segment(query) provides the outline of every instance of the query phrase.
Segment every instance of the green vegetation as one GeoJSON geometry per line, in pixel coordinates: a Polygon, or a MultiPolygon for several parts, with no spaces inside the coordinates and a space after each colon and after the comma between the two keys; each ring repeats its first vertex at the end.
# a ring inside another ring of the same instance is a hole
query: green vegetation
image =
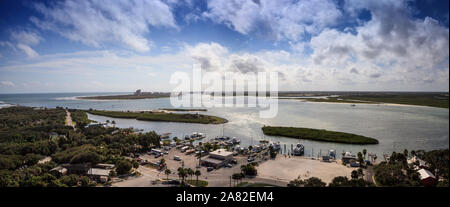
{"type": "Polygon", "coordinates": [[[371,138],[359,135],[341,132],[323,130],[307,128],[286,127],[270,126],[261,127],[265,135],[276,136],[281,136],[294,138],[301,139],[306,139],[318,141],[322,141],[342,143],[353,144],[378,144],[378,140],[371,138]]]}
{"type": "Polygon", "coordinates": [[[71,114],[72,121],[76,123],[77,124],[75,124],[77,128],[83,128],[93,121],[89,120],[87,115],[84,111],[78,110],[70,109],[68,110],[71,114]]]}
{"type": "Polygon", "coordinates": [[[316,177],[312,177],[304,180],[300,179],[300,177],[297,177],[299,178],[293,180],[289,182],[287,186],[290,187],[325,187],[326,185],[327,184],[320,179],[316,177]]]}
{"type": "MultiPolygon", "coordinates": [[[[402,153],[393,152],[388,162],[383,162],[378,165],[374,166],[376,183],[381,186],[422,186],[416,167],[417,163],[409,164],[407,162],[408,153],[406,150],[402,153]]],[[[449,173],[449,167],[448,163],[449,157],[449,149],[443,150],[435,150],[426,152],[422,150],[416,151],[411,151],[410,155],[415,156],[426,162],[426,169],[433,173],[439,181],[435,186],[443,186],[448,187],[449,173]]]]}
{"type": "Polygon", "coordinates": [[[219,124],[226,123],[227,120],[219,117],[207,115],[197,114],[183,114],[173,113],[151,112],[132,112],[110,111],[106,111],[90,110],[87,112],[96,115],[111,117],[116,118],[128,118],[146,121],[153,121],[176,122],[192,123],[211,124],[219,124]]]}
{"type": "MultiPolygon", "coordinates": [[[[65,110],[61,108],[51,109],[37,109],[26,107],[12,107],[0,109],[0,187],[16,186],[21,187],[29,186],[52,187],[87,186],[93,186],[97,184],[82,174],[58,175],[50,173],[51,169],[61,164],[79,164],[91,166],[97,163],[107,163],[116,165],[121,173],[125,173],[122,163],[127,162],[124,156],[129,156],[134,153],[140,153],[148,151],[152,146],[160,147],[160,136],[153,131],[148,133],[134,133],[132,129],[120,129],[113,127],[106,128],[98,126],[84,127],[89,121],[85,112],[78,110],[70,110],[73,119],[77,124],[77,130],[64,125],[66,114],[65,110]],[[46,156],[50,156],[52,160],[44,164],[38,164],[38,161],[46,156]],[[56,138],[52,138],[49,133],[57,132],[56,138]]],[[[137,162],[130,162],[131,167],[136,166],[137,162]]]]}
{"type": "Polygon", "coordinates": [[[65,118],[66,114],[64,110],[60,108],[54,109],[36,109],[28,107],[10,107],[6,108],[0,109],[0,143],[17,143],[32,142],[48,140],[50,132],[55,132],[61,134],[67,133],[70,128],[65,126],[65,118]]]}
{"type": "Polygon", "coordinates": [[[126,174],[128,174],[132,168],[133,167],[131,162],[127,160],[121,160],[117,162],[116,170],[117,174],[121,175],[126,174]]]}
{"type": "Polygon", "coordinates": [[[207,187],[209,183],[207,181],[203,180],[186,180],[186,184],[187,183],[196,187],[207,187]]]}
{"type": "Polygon", "coordinates": [[[256,176],[257,174],[257,170],[253,164],[248,164],[246,165],[241,165],[241,171],[243,175],[248,176],[256,176]]]}

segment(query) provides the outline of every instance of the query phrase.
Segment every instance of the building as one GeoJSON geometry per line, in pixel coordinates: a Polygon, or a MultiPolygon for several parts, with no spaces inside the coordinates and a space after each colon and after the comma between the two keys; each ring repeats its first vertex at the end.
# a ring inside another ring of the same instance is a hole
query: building
{"type": "Polygon", "coordinates": [[[66,175],[68,171],[67,168],[60,166],[58,166],[50,170],[50,173],[54,175],[59,177],[60,176],[66,175]]]}
{"type": "Polygon", "coordinates": [[[226,151],[225,149],[219,149],[212,152],[210,152],[208,156],[204,158],[201,158],[201,162],[200,160],[201,165],[209,167],[219,168],[223,166],[232,160],[233,156],[233,152],[226,151]]]}
{"type": "Polygon", "coordinates": [[[214,158],[212,159],[226,160],[228,161],[232,159],[233,155],[232,155],[233,153],[228,151],[225,149],[219,149],[209,153],[209,157],[214,158]]]}
{"type": "Polygon", "coordinates": [[[431,186],[435,184],[436,182],[436,177],[429,171],[425,169],[421,169],[417,171],[419,174],[419,176],[423,185],[427,186],[431,186]]]}
{"type": "Polygon", "coordinates": [[[96,168],[107,169],[111,169],[115,168],[115,165],[113,164],[108,164],[100,163],[95,166],[96,168]]]}
{"type": "Polygon", "coordinates": [[[103,183],[107,182],[109,179],[109,175],[111,170],[107,169],[95,168],[90,168],[87,173],[88,176],[91,177],[91,178],[103,183]]]}
{"type": "Polygon", "coordinates": [[[134,95],[136,96],[140,96],[142,94],[142,90],[140,89],[139,89],[135,91],[134,95]]]}
{"type": "Polygon", "coordinates": [[[427,166],[425,161],[415,156],[414,156],[407,160],[407,162],[409,165],[414,165],[414,169],[418,170],[421,169],[426,168],[427,166]]]}

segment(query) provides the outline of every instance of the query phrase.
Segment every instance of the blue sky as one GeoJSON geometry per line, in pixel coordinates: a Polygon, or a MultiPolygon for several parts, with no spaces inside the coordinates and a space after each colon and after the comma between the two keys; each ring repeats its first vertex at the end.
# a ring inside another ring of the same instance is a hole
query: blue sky
{"type": "Polygon", "coordinates": [[[148,91],[169,91],[175,86],[168,84],[171,75],[177,71],[190,72],[194,63],[200,63],[204,71],[231,71],[239,73],[264,71],[269,72],[279,72],[281,79],[279,89],[284,90],[329,90],[448,91],[449,79],[449,19],[448,0],[391,0],[367,1],[345,0],[282,0],[278,1],[264,0],[209,0],[158,0],[146,1],[142,0],[120,1],[82,0],[36,1],[5,0],[0,2],[0,93],[49,92],[108,92],[133,91],[138,88],[148,91]]]}

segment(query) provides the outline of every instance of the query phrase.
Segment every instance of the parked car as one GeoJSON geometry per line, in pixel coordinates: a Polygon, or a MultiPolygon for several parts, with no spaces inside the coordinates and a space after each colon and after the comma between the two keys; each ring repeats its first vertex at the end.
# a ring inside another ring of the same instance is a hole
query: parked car
{"type": "Polygon", "coordinates": [[[181,161],[181,158],[178,156],[174,156],[174,158],[173,159],[177,161],[181,161]]]}
{"type": "Polygon", "coordinates": [[[155,154],[155,158],[161,157],[163,155],[159,154],[155,154]]]}
{"type": "Polygon", "coordinates": [[[254,157],[250,157],[246,160],[248,160],[248,162],[252,162],[255,161],[254,157]]]}
{"type": "Polygon", "coordinates": [[[229,162],[232,164],[237,164],[237,160],[235,159],[233,159],[229,162]]]}
{"type": "Polygon", "coordinates": [[[234,166],[232,165],[228,163],[228,164],[225,165],[226,167],[231,168],[234,166]]]}
{"type": "Polygon", "coordinates": [[[207,167],[207,172],[213,171],[215,169],[212,167],[207,167]]]}

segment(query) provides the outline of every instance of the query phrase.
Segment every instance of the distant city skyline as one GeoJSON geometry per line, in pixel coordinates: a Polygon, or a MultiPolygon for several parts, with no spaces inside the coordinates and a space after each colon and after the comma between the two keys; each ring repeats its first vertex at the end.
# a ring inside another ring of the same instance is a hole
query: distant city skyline
{"type": "Polygon", "coordinates": [[[449,2],[436,0],[393,0],[371,1],[349,0],[223,0],[157,0],[147,1],[141,0],[119,1],[85,0],[40,1],[6,0],[0,2],[0,93],[73,92],[133,92],[140,88],[144,91],[171,91],[174,86],[169,84],[170,77],[175,71],[192,72],[192,64],[200,64],[203,71],[235,72],[244,74],[248,72],[279,72],[279,90],[284,91],[449,91],[449,2]]]}

